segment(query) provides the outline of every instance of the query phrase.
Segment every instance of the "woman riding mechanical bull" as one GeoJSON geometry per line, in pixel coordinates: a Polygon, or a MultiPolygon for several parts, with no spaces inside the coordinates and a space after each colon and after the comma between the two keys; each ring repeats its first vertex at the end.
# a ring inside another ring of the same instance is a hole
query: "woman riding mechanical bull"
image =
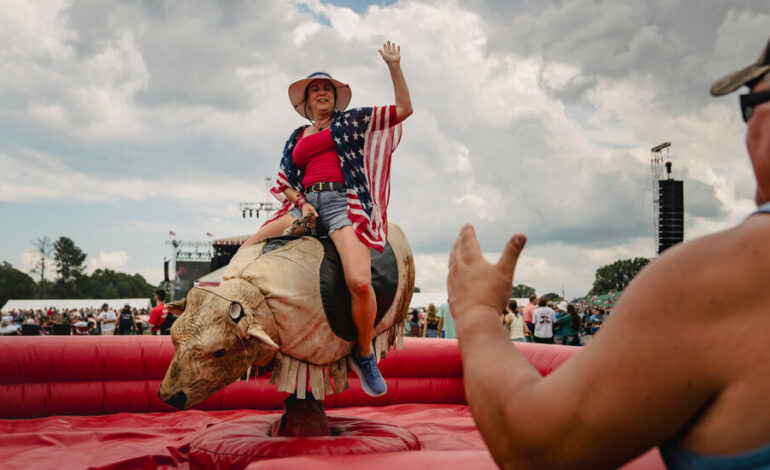
{"type": "Polygon", "coordinates": [[[387,237],[387,221],[386,212],[389,196],[389,169],[390,157],[400,138],[400,123],[413,113],[408,89],[400,64],[400,47],[388,41],[379,52],[389,69],[395,93],[395,106],[352,109],[345,111],[351,99],[351,88],[322,71],[290,84],[289,95],[292,106],[303,117],[310,121],[310,125],[301,126],[292,133],[285,145],[276,184],[270,191],[284,206],[244,243],[240,249],[267,238],[281,235],[295,220],[303,217],[322,234],[328,234],[339,253],[346,283],[351,295],[352,316],[357,332],[357,344],[353,351],[351,364],[361,380],[362,387],[367,394],[377,396],[386,394],[386,383],[378,369],[371,344],[377,306],[371,280],[370,249],[383,250],[387,237]]]}

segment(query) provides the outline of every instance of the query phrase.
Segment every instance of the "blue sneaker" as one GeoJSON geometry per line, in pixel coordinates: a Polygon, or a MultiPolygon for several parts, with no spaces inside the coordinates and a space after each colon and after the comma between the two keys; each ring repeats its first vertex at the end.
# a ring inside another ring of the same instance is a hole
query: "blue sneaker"
{"type": "Polygon", "coordinates": [[[354,372],[358,375],[362,387],[365,393],[370,396],[375,397],[384,395],[387,391],[387,385],[378,368],[376,362],[375,355],[373,354],[361,358],[355,351],[351,352],[349,363],[354,372]]]}

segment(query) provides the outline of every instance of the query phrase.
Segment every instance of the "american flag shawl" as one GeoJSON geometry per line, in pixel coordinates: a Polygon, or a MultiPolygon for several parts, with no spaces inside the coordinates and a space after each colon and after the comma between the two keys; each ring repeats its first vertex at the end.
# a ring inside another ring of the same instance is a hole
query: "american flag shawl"
{"type": "MultiPolygon", "coordinates": [[[[343,176],[347,187],[347,214],[360,241],[382,253],[387,239],[387,209],[390,193],[390,169],[391,157],[401,138],[401,124],[393,125],[396,117],[396,106],[357,108],[345,111],[335,111],[330,131],[340,159],[343,176]]],[[[294,165],[292,154],[299,132],[308,126],[301,126],[292,133],[285,145],[275,186],[269,191],[284,205],[265,224],[269,223],[289,211],[293,205],[282,192],[289,187],[299,192],[305,192],[301,182],[305,173],[294,165]]]]}

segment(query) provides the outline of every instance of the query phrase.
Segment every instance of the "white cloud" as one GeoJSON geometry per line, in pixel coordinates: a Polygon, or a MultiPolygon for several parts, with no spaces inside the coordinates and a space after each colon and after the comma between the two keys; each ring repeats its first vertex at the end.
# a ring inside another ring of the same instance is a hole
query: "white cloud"
{"type": "MultiPolygon", "coordinates": [[[[686,176],[697,203],[687,205],[687,238],[738,223],[752,207],[753,185],[735,100],[711,100],[706,93],[709,80],[755,59],[767,34],[768,5],[719,3],[706,10],[695,0],[630,4],[613,0],[558,2],[400,2],[387,6],[370,5],[363,14],[319,0],[275,1],[223,5],[194,0],[182,6],[174,2],[137,2],[117,5],[57,1],[0,4],[0,59],[4,67],[0,79],[0,200],[10,209],[57,204],[107,203],[132,208],[122,229],[136,236],[137,246],[162,244],[166,224],[184,236],[214,231],[217,237],[250,232],[257,225],[241,219],[235,201],[262,199],[264,176],[274,176],[286,136],[303,121],[288,107],[287,84],[316,70],[327,70],[353,87],[353,106],[388,104],[394,99],[388,72],[376,51],[386,39],[400,43],[415,113],[404,125],[404,137],[393,161],[390,218],[404,228],[415,250],[418,283],[424,290],[445,289],[446,255],[462,223],[472,222],[489,253],[500,248],[514,231],[524,231],[530,239],[516,278],[541,290],[581,295],[590,287],[595,269],[618,258],[652,254],[649,148],[663,141],[671,141],[675,175],[686,176]]],[[[105,256],[123,252],[128,257],[122,269],[137,268],[157,278],[161,260],[145,258],[150,251],[93,243],[105,256]]],[[[109,238],[87,223],[78,237],[109,238]]]]}
{"type": "MultiPolygon", "coordinates": [[[[41,257],[40,253],[30,249],[21,252],[12,257],[10,262],[17,269],[28,274],[37,282],[40,280],[40,271],[37,271],[41,265],[41,257]]],[[[56,277],[56,264],[54,259],[46,257],[43,262],[44,268],[45,279],[52,282],[56,277]]]]}
{"type": "Polygon", "coordinates": [[[128,264],[129,256],[125,251],[117,251],[113,252],[99,252],[98,256],[89,260],[88,266],[90,273],[98,269],[108,269],[116,271],[122,271],[124,267],[128,264]]]}

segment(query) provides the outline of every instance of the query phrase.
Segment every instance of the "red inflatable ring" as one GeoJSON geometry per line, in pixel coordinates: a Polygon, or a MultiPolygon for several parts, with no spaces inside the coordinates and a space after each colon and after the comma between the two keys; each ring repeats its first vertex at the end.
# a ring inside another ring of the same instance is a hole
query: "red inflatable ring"
{"type": "Polygon", "coordinates": [[[260,460],[305,455],[329,455],[364,454],[413,450],[421,450],[420,442],[416,436],[403,428],[379,422],[356,418],[327,416],[333,436],[305,437],[270,437],[268,432],[273,423],[281,417],[280,413],[243,418],[215,425],[201,432],[190,442],[189,461],[191,469],[227,468],[232,469],[243,469],[250,463],[260,460]]]}

